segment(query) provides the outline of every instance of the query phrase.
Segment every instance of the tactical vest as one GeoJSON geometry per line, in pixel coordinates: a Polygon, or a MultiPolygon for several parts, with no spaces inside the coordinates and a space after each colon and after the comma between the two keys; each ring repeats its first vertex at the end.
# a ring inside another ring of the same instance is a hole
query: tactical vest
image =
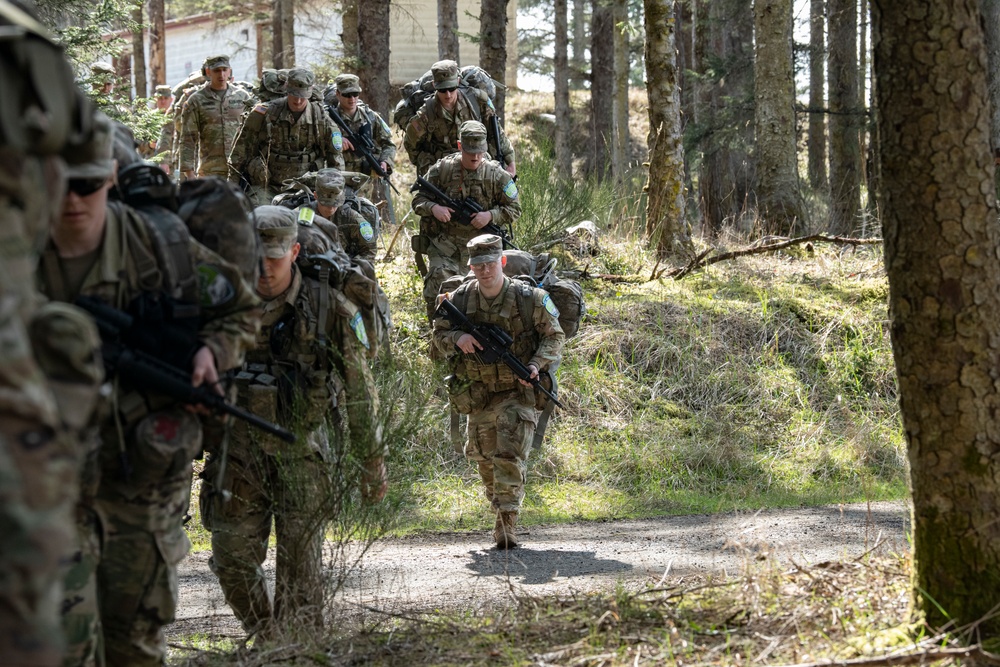
{"type": "MultiPolygon", "coordinates": [[[[532,287],[518,280],[511,280],[503,299],[502,306],[495,312],[487,312],[479,307],[481,298],[476,281],[471,281],[460,286],[451,296],[451,301],[475,324],[494,324],[505,330],[513,339],[511,353],[527,365],[539,345],[539,337],[533,326],[533,308],[534,300],[532,287]]],[[[452,358],[455,373],[469,380],[486,384],[489,390],[494,392],[514,389],[519,387],[518,379],[507,365],[500,361],[484,365],[476,355],[461,354],[452,358]]]]}
{"type": "Polygon", "coordinates": [[[294,178],[310,171],[322,168],[326,163],[322,147],[325,139],[321,134],[321,128],[325,126],[320,120],[326,115],[319,103],[308,102],[314,122],[306,124],[300,121],[293,124],[287,121],[278,122],[281,112],[286,106],[282,100],[269,104],[265,117],[266,133],[269,146],[269,156],[267,160],[271,183],[278,184],[289,178],[294,178]]]}
{"type": "Polygon", "coordinates": [[[425,128],[426,133],[422,141],[424,151],[433,155],[434,161],[458,150],[459,129],[463,122],[470,120],[483,121],[483,115],[478,98],[470,89],[460,88],[460,95],[452,112],[453,121],[447,120],[436,96],[432,96],[425,104],[426,121],[425,128]]]}
{"type": "MultiPolygon", "coordinates": [[[[462,167],[460,154],[444,157],[439,163],[438,176],[435,183],[444,193],[457,200],[461,200],[470,197],[488,211],[492,208],[496,200],[490,190],[489,184],[484,178],[488,173],[489,165],[484,163],[475,172],[469,172],[462,167]]],[[[430,236],[443,234],[456,239],[461,246],[476,236],[482,234],[481,230],[469,225],[462,225],[452,221],[442,223],[429,214],[421,219],[422,229],[430,236]]]]}

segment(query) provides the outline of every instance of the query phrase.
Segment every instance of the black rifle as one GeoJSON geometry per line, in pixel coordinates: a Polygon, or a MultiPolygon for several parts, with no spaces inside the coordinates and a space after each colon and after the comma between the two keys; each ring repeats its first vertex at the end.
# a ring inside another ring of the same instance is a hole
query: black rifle
{"type": "Polygon", "coordinates": [[[400,194],[396,188],[389,179],[389,173],[381,167],[380,161],[373,155],[377,148],[371,137],[371,123],[367,122],[361,126],[358,132],[354,132],[333,106],[327,106],[329,115],[340,128],[344,137],[350,141],[353,147],[353,151],[365,159],[373,171],[388,184],[396,194],[400,194]]]}
{"type": "MultiPolygon", "coordinates": [[[[422,192],[437,203],[453,210],[451,221],[467,226],[471,225],[471,219],[477,214],[485,210],[480,204],[473,199],[468,197],[463,200],[459,201],[449,197],[444,192],[422,177],[418,175],[412,190],[422,192]]],[[[511,234],[505,229],[492,222],[481,228],[481,232],[495,234],[502,239],[503,247],[518,250],[511,240],[511,234]]]]}
{"type": "MultiPolygon", "coordinates": [[[[502,150],[499,120],[497,115],[493,114],[488,121],[488,129],[496,147],[497,155],[498,160],[502,166],[506,167],[508,161],[502,150]]],[[[516,175],[511,178],[516,181],[516,175]]]]}
{"type": "Polygon", "coordinates": [[[564,407],[555,396],[541,384],[539,377],[531,377],[530,369],[509,351],[514,339],[501,328],[492,324],[475,324],[446,297],[441,302],[437,312],[448,319],[451,324],[466,333],[472,335],[482,348],[476,355],[482,363],[489,364],[500,361],[510,368],[518,378],[527,382],[540,391],[557,406],[564,407]]]}
{"type": "MultiPolygon", "coordinates": [[[[116,376],[124,386],[138,391],[159,394],[189,405],[202,405],[214,411],[230,415],[290,443],[297,439],[293,433],[229,403],[209,387],[193,387],[190,381],[190,369],[184,369],[160,359],[161,351],[142,349],[142,340],[150,340],[136,317],[112,307],[96,298],[81,296],[74,302],[94,318],[102,339],[102,354],[108,377],[116,376]]],[[[167,336],[160,336],[157,345],[175,343],[181,350],[194,348],[190,340],[171,341],[167,336]]]]}

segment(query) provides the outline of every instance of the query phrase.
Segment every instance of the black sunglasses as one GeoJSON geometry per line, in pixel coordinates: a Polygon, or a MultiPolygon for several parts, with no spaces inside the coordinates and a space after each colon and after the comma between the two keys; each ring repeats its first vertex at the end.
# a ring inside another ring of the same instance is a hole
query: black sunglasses
{"type": "Polygon", "coordinates": [[[458,89],[456,88],[458,87],[451,87],[447,88],[444,88],[438,89],[438,92],[442,92],[449,93],[453,92],[458,89]]]}
{"type": "Polygon", "coordinates": [[[357,92],[350,92],[346,93],[340,93],[341,96],[347,98],[355,98],[357,97],[361,94],[357,92]]]}
{"type": "Polygon", "coordinates": [[[100,190],[107,182],[108,178],[70,178],[67,184],[68,191],[72,192],[81,197],[86,197],[100,190]]]}

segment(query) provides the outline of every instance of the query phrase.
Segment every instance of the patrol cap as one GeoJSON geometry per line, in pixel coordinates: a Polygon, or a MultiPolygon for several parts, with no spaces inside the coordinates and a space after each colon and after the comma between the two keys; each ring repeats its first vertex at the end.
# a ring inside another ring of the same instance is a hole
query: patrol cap
{"type": "Polygon", "coordinates": [[[112,178],[115,170],[113,155],[115,135],[115,129],[109,118],[101,112],[96,112],[94,117],[93,130],[90,140],[71,153],[67,158],[66,179],[112,178]]]}
{"type": "Polygon", "coordinates": [[[459,139],[461,143],[462,152],[471,153],[483,153],[487,151],[487,135],[485,126],[480,121],[470,120],[462,123],[459,130],[459,139]]]}
{"type": "Polygon", "coordinates": [[[307,69],[301,68],[295,68],[288,71],[285,86],[285,91],[289,95],[305,98],[309,97],[315,80],[315,76],[313,72],[307,69]]]}
{"type": "Polygon", "coordinates": [[[459,85],[459,68],[457,63],[453,60],[443,60],[434,63],[431,67],[435,90],[451,88],[457,88],[459,85]]]}
{"type": "Polygon", "coordinates": [[[106,75],[113,76],[115,73],[113,66],[104,62],[95,62],[90,65],[91,74],[95,76],[106,75]]]}
{"type": "Polygon", "coordinates": [[[298,231],[296,214],[290,209],[278,206],[267,205],[255,208],[256,229],[261,242],[264,257],[274,259],[283,257],[291,250],[297,241],[298,231]]]}
{"type": "Polygon", "coordinates": [[[164,98],[172,96],[172,90],[170,86],[164,84],[162,85],[158,85],[155,89],[155,95],[158,97],[164,98]]]}
{"type": "Polygon", "coordinates": [[[334,82],[338,92],[342,94],[351,93],[362,93],[359,77],[352,74],[341,74],[336,77],[334,82]]]}
{"type": "Polygon", "coordinates": [[[204,67],[206,70],[210,70],[222,68],[231,68],[229,55],[215,55],[207,57],[204,63],[204,67]]]}
{"type": "Polygon", "coordinates": [[[466,244],[469,251],[469,259],[468,263],[470,266],[492,262],[500,260],[503,254],[502,240],[499,236],[492,234],[484,234],[473,238],[466,244]]]}
{"type": "Polygon", "coordinates": [[[338,207],[344,204],[345,198],[344,192],[346,181],[344,176],[338,169],[328,168],[319,171],[316,180],[316,192],[317,202],[324,206],[338,207]]]}

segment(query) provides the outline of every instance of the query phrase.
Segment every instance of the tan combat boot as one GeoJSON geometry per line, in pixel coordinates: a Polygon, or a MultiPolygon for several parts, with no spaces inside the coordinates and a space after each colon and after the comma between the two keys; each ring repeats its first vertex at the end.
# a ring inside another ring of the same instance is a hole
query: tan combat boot
{"type": "Polygon", "coordinates": [[[499,511],[497,515],[493,536],[498,549],[505,549],[517,546],[517,541],[515,533],[515,528],[518,515],[517,511],[499,511]]]}

